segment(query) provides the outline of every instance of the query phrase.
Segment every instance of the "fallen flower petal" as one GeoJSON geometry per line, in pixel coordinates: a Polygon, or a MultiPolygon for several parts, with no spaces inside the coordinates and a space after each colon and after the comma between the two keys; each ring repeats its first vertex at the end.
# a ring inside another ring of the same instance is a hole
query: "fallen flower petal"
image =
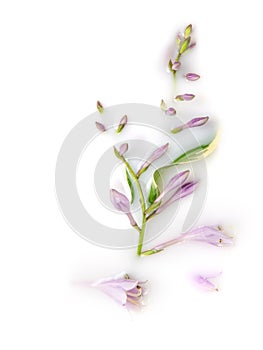
{"type": "Polygon", "coordinates": [[[98,130],[102,132],[105,132],[106,130],[105,126],[101,123],[99,122],[95,122],[95,124],[98,130]]]}
{"type": "Polygon", "coordinates": [[[196,95],[192,94],[184,93],[186,94],[178,95],[175,97],[175,100],[180,101],[190,101],[194,99],[196,97],[194,96],[196,95]]]}
{"type": "Polygon", "coordinates": [[[93,287],[97,287],[106,294],[113,298],[115,301],[123,306],[129,307],[134,305],[140,307],[144,305],[144,296],[146,295],[145,282],[141,282],[137,280],[130,278],[128,274],[124,272],[111,278],[101,279],[90,285],[93,287]]]}
{"type": "Polygon", "coordinates": [[[199,79],[200,79],[200,75],[199,75],[195,73],[187,73],[186,75],[185,73],[185,78],[189,81],[195,81],[199,79]]]}
{"type": "Polygon", "coordinates": [[[166,144],[160,147],[153,152],[148,159],[144,162],[140,168],[137,173],[137,177],[139,177],[142,173],[146,171],[153,161],[157,160],[158,159],[167,151],[169,144],[170,143],[166,143],[166,144]]]}
{"type": "Polygon", "coordinates": [[[219,291],[218,286],[210,279],[213,279],[221,275],[221,271],[220,273],[213,274],[207,275],[209,276],[199,275],[199,274],[194,276],[194,280],[199,287],[201,287],[206,290],[211,291],[219,291]]]}
{"type": "Polygon", "coordinates": [[[220,247],[223,246],[228,246],[233,244],[233,237],[224,232],[222,226],[218,225],[214,226],[205,226],[199,227],[189,231],[184,234],[180,235],[183,240],[188,240],[204,242],[213,245],[220,247]]]}

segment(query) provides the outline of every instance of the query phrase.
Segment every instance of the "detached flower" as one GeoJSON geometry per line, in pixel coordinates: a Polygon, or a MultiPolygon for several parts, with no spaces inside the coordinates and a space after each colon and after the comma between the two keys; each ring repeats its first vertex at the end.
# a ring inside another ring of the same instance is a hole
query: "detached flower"
{"type": "Polygon", "coordinates": [[[172,107],[170,107],[165,110],[165,114],[171,116],[171,115],[175,115],[176,114],[176,110],[172,107]]]}
{"type": "Polygon", "coordinates": [[[130,278],[129,275],[123,272],[115,276],[98,280],[91,285],[92,287],[96,287],[115,300],[119,304],[123,306],[130,307],[134,305],[138,307],[144,306],[144,296],[146,295],[146,291],[145,286],[146,282],[141,282],[135,279],[130,278]]]}
{"type": "Polygon", "coordinates": [[[180,101],[190,101],[194,99],[196,97],[194,96],[196,95],[192,94],[184,93],[186,94],[178,95],[175,97],[175,100],[180,101]]]}
{"type": "Polygon", "coordinates": [[[139,177],[142,173],[146,171],[153,161],[157,160],[158,159],[167,151],[169,144],[170,143],[166,143],[166,144],[160,147],[153,152],[150,156],[143,164],[140,168],[137,173],[137,177],[139,177]]]}
{"type": "Polygon", "coordinates": [[[198,127],[203,125],[206,124],[209,119],[209,117],[207,116],[205,117],[197,117],[192,119],[185,124],[182,125],[171,130],[172,131],[170,132],[175,134],[185,129],[189,128],[198,127]]]}
{"type": "Polygon", "coordinates": [[[219,225],[215,226],[204,226],[193,229],[175,238],[158,245],[155,247],[142,253],[142,255],[151,255],[160,252],[166,248],[175,244],[188,241],[195,241],[204,242],[218,247],[229,246],[233,244],[233,237],[224,232],[223,228],[219,225]]]}
{"type": "Polygon", "coordinates": [[[202,275],[198,275],[194,276],[194,280],[198,286],[208,291],[219,291],[218,286],[210,279],[213,279],[221,275],[221,271],[220,273],[212,274],[206,276],[202,275]]]}
{"type": "Polygon", "coordinates": [[[128,217],[132,226],[137,227],[137,224],[130,211],[130,203],[127,197],[123,194],[114,189],[111,189],[110,192],[110,198],[112,203],[116,209],[126,214],[128,217]]]}
{"type": "Polygon", "coordinates": [[[200,75],[199,75],[195,73],[187,73],[186,75],[185,73],[185,78],[189,81],[195,81],[199,79],[200,79],[200,75]]]}
{"type": "Polygon", "coordinates": [[[100,113],[103,113],[104,112],[104,108],[100,101],[97,101],[97,108],[100,113]]]}
{"type": "Polygon", "coordinates": [[[116,133],[120,133],[123,129],[127,123],[128,120],[127,115],[124,115],[121,119],[117,128],[116,133]]]}
{"type": "Polygon", "coordinates": [[[98,130],[102,132],[105,132],[106,130],[105,126],[101,123],[99,122],[95,122],[95,124],[98,130]]]}

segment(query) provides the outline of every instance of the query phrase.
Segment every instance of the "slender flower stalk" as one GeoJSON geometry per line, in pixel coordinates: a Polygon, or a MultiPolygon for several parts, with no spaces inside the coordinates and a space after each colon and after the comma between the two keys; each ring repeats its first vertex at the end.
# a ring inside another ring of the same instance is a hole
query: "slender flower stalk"
{"type": "Polygon", "coordinates": [[[163,154],[167,151],[169,144],[170,143],[166,143],[166,144],[160,147],[153,152],[150,156],[142,165],[136,174],[137,178],[139,178],[141,174],[145,172],[153,162],[163,156],[163,154]]]}
{"type": "Polygon", "coordinates": [[[137,306],[135,307],[140,307],[144,306],[144,298],[147,292],[145,285],[146,285],[147,281],[140,281],[136,279],[131,278],[127,273],[123,272],[115,276],[107,278],[101,279],[91,284],[92,287],[98,288],[103,292],[115,300],[119,304],[126,307],[137,306]]]}
{"type": "Polygon", "coordinates": [[[117,128],[116,133],[120,133],[124,128],[127,123],[128,120],[127,115],[124,115],[121,119],[117,128]]]}
{"type": "Polygon", "coordinates": [[[202,226],[191,230],[185,233],[183,233],[177,237],[168,241],[158,245],[151,249],[142,253],[142,255],[151,255],[159,252],[170,246],[174,245],[178,243],[190,241],[194,241],[203,242],[217,247],[230,246],[233,244],[233,237],[224,232],[223,228],[219,225],[212,226],[202,226]]]}
{"type": "Polygon", "coordinates": [[[207,116],[205,117],[197,117],[192,119],[186,123],[181,125],[180,126],[175,128],[171,130],[171,133],[175,134],[185,129],[197,127],[201,126],[207,123],[209,119],[209,117],[207,116]]]}
{"type": "Polygon", "coordinates": [[[95,124],[98,130],[102,132],[105,132],[106,130],[105,126],[101,123],[99,122],[95,122],[95,124]]]}

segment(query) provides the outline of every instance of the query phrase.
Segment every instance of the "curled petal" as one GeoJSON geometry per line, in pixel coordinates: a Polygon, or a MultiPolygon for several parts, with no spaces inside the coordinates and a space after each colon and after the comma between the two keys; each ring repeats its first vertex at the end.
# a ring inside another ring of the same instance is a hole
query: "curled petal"
{"type": "Polygon", "coordinates": [[[99,122],[95,122],[95,124],[98,130],[102,132],[105,132],[106,130],[105,126],[101,123],[99,122]]]}

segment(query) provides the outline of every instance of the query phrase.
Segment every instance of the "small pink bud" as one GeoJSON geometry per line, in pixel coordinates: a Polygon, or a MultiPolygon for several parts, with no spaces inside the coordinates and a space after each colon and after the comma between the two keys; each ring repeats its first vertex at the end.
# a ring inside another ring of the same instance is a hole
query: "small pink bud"
{"type": "Polygon", "coordinates": [[[190,101],[195,98],[195,95],[186,93],[186,94],[178,95],[174,98],[178,101],[190,101]]]}
{"type": "Polygon", "coordinates": [[[186,75],[185,73],[185,78],[189,81],[195,81],[199,79],[200,79],[200,75],[199,75],[195,73],[187,73],[186,75]]]}
{"type": "Polygon", "coordinates": [[[95,122],[95,124],[98,130],[102,132],[105,132],[106,130],[105,126],[101,123],[97,122],[95,122]]]}
{"type": "Polygon", "coordinates": [[[176,114],[176,110],[172,107],[169,107],[169,108],[165,110],[165,114],[171,116],[171,115],[175,115],[176,114]]]}

